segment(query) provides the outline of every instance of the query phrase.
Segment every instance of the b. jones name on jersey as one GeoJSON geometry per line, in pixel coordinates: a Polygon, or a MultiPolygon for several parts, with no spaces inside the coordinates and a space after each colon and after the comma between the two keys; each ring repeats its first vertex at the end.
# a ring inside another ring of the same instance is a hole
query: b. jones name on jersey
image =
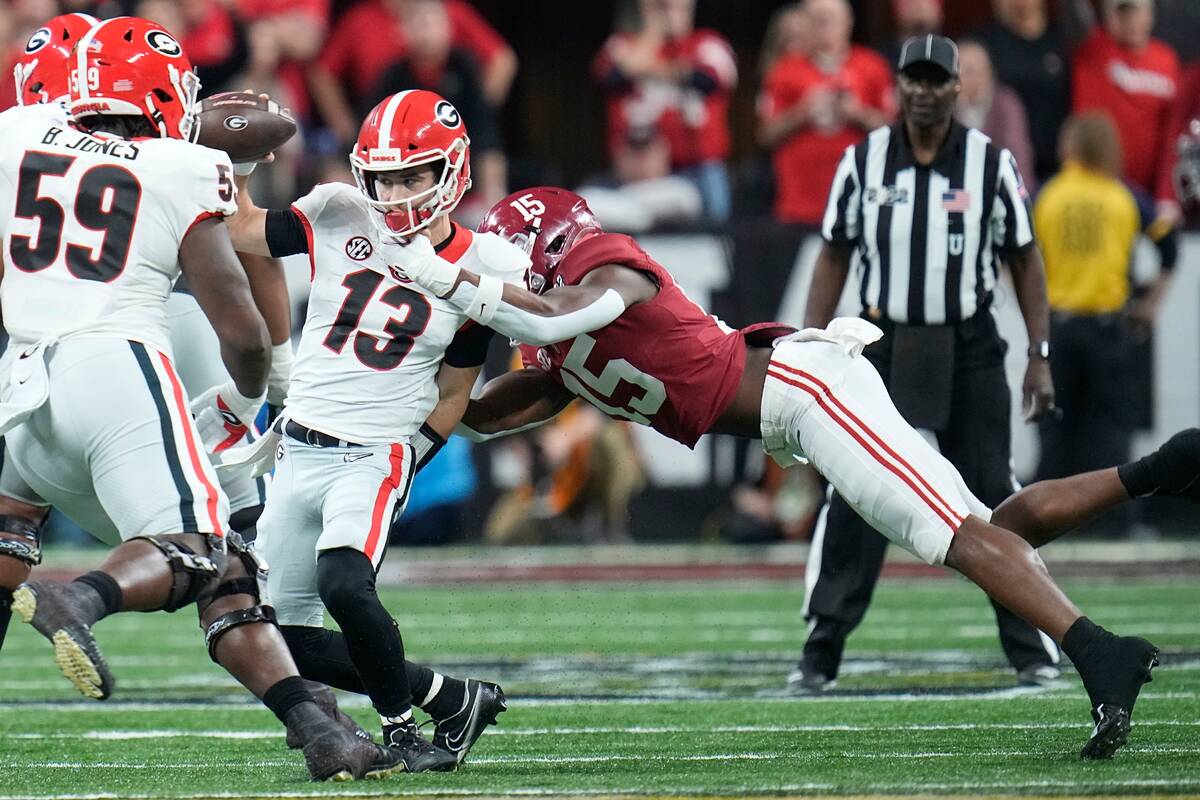
{"type": "Polygon", "coordinates": [[[51,125],[41,143],[45,145],[53,145],[85,153],[100,152],[110,156],[133,160],[137,158],[140,151],[135,143],[122,139],[100,139],[84,132],[65,129],[51,125]],[[74,138],[59,138],[63,135],[74,138]]]}

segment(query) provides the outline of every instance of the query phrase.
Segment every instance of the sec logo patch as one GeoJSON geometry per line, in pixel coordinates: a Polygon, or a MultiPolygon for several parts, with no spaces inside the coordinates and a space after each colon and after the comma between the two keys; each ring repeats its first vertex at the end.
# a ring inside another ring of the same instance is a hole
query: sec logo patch
{"type": "Polygon", "coordinates": [[[361,261],[371,256],[373,252],[373,246],[367,238],[362,236],[356,236],[349,239],[345,246],[345,252],[347,256],[356,261],[361,261]]]}

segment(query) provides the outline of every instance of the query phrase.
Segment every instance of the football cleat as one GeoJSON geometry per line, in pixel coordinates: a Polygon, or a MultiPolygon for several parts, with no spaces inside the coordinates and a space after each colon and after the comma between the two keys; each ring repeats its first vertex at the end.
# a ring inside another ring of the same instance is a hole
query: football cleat
{"type": "MultiPolygon", "coordinates": [[[[340,709],[333,691],[330,687],[315,681],[305,681],[317,706],[333,720],[355,736],[368,742],[372,741],[371,734],[340,709]]],[[[292,749],[298,749],[302,747],[302,743],[294,731],[289,728],[287,732],[286,741],[287,746],[292,749]]]]}
{"type": "Polygon", "coordinates": [[[1107,652],[1097,665],[1079,673],[1091,701],[1092,715],[1095,726],[1080,754],[1085,759],[1108,759],[1126,742],[1131,728],[1131,716],[1142,686],[1152,680],[1152,669],[1158,665],[1158,649],[1148,641],[1135,637],[1114,637],[1107,652]]]}
{"type": "Polygon", "coordinates": [[[13,594],[12,608],[26,623],[30,624],[53,644],[55,660],[63,674],[81,694],[92,699],[103,700],[111,696],[116,680],[110,671],[81,609],[77,606],[68,585],[45,582],[23,583],[13,594]]]}
{"type": "Polygon", "coordinates": [[[497,722],[497,716],[507,709],[506,698],[502,689],[497,684],[468,679],[463,704],[460,710],[443,719],[436,720],[433,741],[434,746],[453,755],[457,764],[461,764],[486,727],[497,722]]]}
{"type": "Polygon", "coordinates": [[[360,778],[379,779],[403,770],[405,766],[399,754],[356,736],[331,719],[324,711],[312,703],[305,702],[298,705],[287,714],[287,726],[289,733],[302,743],[302,750],[310,777],[315,781],[350,781],[360,778]]]}
{"type": "Polygon", "coordinates": [[[785,691],[790,694],[812,694],[830,690],[836,687],[837,683],[836,678],[828,677],[825,673],[801,662],[788,676],[785,691]]]}
{"type": "Polygon", "coordinates": [[[451,771],[458,765],[455,756],[436,747],[423,737],[418,730],[415,722],[410,720],[400,724],[388,724],[383,727],[384,744],[396,753],[404,765],[404,769],[409,772],[442,771],[451,771]]]}

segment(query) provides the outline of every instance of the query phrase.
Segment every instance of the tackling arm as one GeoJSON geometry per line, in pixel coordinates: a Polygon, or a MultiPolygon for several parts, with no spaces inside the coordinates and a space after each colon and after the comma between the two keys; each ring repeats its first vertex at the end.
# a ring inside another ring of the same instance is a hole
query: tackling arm
{"type": "Polygon", "coordinates": [[[539,370],[531,367],[507,373],[488,382],[479,397],[471,400],[456,432],[472,441],[479,442],[535,427],[551,419],[566,407],[574,397],[567,389],[539,370]]]}

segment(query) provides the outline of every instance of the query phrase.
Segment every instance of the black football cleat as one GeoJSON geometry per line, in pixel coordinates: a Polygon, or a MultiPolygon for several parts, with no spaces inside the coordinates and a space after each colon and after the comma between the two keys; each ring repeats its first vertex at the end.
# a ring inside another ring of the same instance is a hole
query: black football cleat
{"type": "Polygon", "coordinates": [[[110,696],[115,686],[115,680],[95,639],[81,607],[74,599],[69,585],[47,582],[26,582],[13,592],[12,608],[26,623],[30,624],[53,644],[55,660],[63,674],[82,695],[102,701],[110,696]]]}
{"type": "Polygon", "coordinates": [[[1156,496],[1180,497],[1200,503],[1200,428],[1192,428],[1177,433],[1165,442],[1156,453],[1162,467],[1163,475],[1160,486],[1152,493],[1156,496]]]}
{"type": "Polygon", "coordinates": [[[415,773],[429,771],[452,771],[458,763],[454,755],[436,747],[423,737],[418,730],[415,722],[411,720],[405,723],[384,725],[383,730],[384,744],[398,755],[404,765],[406,771],[415,773]]]}
{"type": "MultiPolygon", "coordinates": [[[[336,697],[331,688],[319,682],[306,680],[305,684],[309,689],[317,706],[338,724],[357,737],[371,743],[372,739],[370,734],[356,722],[339,708],[336,697]]],[[[302,743],[295,732],[289,727],[286,737],[286,745],[292,749],[298,749],[302,747],[302,743]]]]}
{"type": "Polygon", "coordinates": [[[1080,671],[1080,676],[1089,695],[1095,727],[1080,754],[1084,759],[1109,759],[1127,741],[1131,726],[1131,719],[1135,704],[1142,687],[1152,681],[1152,670],[1158,663],[1158,648],[1146,640],[1136,637],[1113,637],[1106,653],[1094,667],[1080,671]]]}
{"type": "Polygon", "coordinates": [[[443,719],[437,720],[433,740],[434,746],[454,756],[456,764],[461,764],[486,727],[497,722],[497,716],[507,709],[506,698],[502,689],[497,684],[468,679],[464,701],[460,710],[443,719]]]}
{"type": "Polygon", "coordinates": [[[305,702],[292,709],[287,716],[287,729],[300,743],[310,777],[313,781],[350,781],[361,778],[379,779],[403,770],[404,765],[398,754],[356,736],[337,723],[313,703],[305,702]]]}

